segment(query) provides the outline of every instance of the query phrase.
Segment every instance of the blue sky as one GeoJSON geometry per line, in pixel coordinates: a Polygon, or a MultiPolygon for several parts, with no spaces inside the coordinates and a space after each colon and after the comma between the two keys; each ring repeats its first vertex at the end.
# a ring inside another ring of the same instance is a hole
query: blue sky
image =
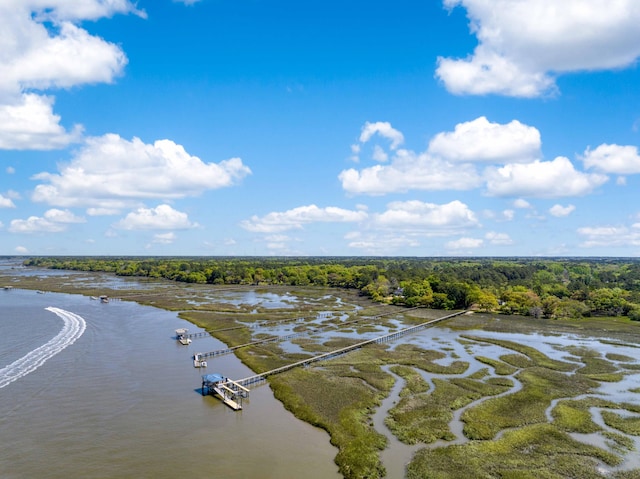
{"type": "Polygon", "coordinates": [[[198,0],[0,0],[0,254],[69,255],[632,256],[640,256],[640,71],[640,4],[635,0],[475,0],[311,2],[198,0]]]}

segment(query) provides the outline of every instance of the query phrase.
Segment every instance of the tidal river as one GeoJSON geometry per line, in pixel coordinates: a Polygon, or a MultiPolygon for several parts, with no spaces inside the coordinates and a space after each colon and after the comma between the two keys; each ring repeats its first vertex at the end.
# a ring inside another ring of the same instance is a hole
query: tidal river
{"type": "Polygon", "coordinates": [[[221,349],[223,344],[212,338],[195,339],[190,346],[181,346],[172,337],[175,329],[185,327],[194,333],[197,329],[170,312],[123,301],[105,304],[80,296],[13,289],[0,291],[0,444],[0,476],[4,479],[44,477],[49,478],[212,478],[340,478],[333,459],[338,451],[329,444],[329,434],[296,419],[275,400],[268,385],[253,389],[241,412],[234,412],[214,398],[200,396],[200,374],[215,372],[234,378],[248,377],[252,372],[231,355],[215,358],[204,371],[194,369],[190,358],[194,352],[221,349]]]}

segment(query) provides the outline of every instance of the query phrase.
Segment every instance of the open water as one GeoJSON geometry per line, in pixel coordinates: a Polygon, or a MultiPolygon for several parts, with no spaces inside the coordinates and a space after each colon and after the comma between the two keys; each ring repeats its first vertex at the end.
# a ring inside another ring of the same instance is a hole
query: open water
{"type": "Polygon", "coordinates": [[[204,397],[200,395],[201,374],[218,372],[232,378],[242,378],[254,374],[231,355],[210,360],[206,371],[193,368],[191,358],[194,352],[219,349],[225,346],[213,338],[195,339],[190,346],[182,346],[173,339],[174,330],[183,326],[196,333],[196,328],[170,312],[122,301],[105,304],[80,296],[13,289],[0,291],[0,445],[0,477],[7,479],[44,477],[49,478],[212,478],[340,478],[333,460],[337,452],[325,432],[296,419],[275,400],[268,385],[253,389],[241,412],[234,412],[213,397],[204,397]]]}

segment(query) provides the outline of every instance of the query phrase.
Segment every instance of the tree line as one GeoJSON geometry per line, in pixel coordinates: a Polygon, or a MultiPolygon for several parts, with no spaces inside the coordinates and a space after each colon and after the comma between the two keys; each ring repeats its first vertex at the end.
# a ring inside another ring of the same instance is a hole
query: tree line
{"type": "Polygon", "coordinates": [[[35,257],[24,260],[24,265],[58,269],[109,272],[117,275],[159,278],[190,283],[212,284],[317,286],[355,289],[376,301],[409,306],[422,306],[444,310],[474,308],[479,310],[551,318],[577,318],[587,316],[627,316],[634,320],[640,320],[640,261],[634,259],[596,258],[418,258],[312,257],[35,257]]]}

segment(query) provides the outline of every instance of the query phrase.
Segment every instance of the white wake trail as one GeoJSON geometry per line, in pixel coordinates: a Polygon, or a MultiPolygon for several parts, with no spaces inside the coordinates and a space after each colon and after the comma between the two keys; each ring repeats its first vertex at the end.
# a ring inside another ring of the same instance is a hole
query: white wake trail
{"type": "Polygon", "coordinates": [[[51,340],[0,370],[0,389],[8,385],[26,375],[32,372],[41,366],[49,359],[69,346],[82,336],[86,328],[86,322],[82,317],[73,313],[54,307],[47,307],[45,309],[55,314],[64,321],[64,325],[61,331],[51,340]]]}

